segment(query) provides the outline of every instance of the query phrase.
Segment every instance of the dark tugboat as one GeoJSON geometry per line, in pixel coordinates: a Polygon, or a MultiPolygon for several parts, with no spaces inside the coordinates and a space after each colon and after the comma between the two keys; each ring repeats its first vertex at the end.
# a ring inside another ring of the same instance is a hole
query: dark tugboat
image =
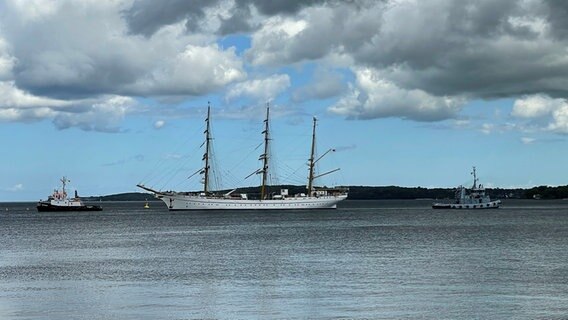
{"type": "Polygon", "coordinates": [[[74,198],[69,199],[67,196],[67,193],[65,189],[66,183],[70,181],[64,177],[61,179],[62,185],[62,190],[54,190],[53,194],[49,196],[46,201],[41,200],[38,202],[37,209],[40,212],[48,212],[71,211],[101,211],[102,207],[94,205],[85,205],[82,201],[78,196],[76,190],[74,198]]]}

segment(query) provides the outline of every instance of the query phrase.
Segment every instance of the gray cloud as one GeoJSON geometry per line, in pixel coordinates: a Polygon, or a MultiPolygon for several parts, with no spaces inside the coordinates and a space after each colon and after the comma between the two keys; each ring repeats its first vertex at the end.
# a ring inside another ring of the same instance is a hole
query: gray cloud
{"type": "MultiPolygon", "coordinates": [[[[242,80],[245,75],[241,62],[232,49],[223,50],[213,43],[187,35],[181,30],[174,28],[161,31],[160,35],[151,38],[129,35],[126,30],[126,25],[119,12],[120,2],[109,2],[91,3],[88,8],[75,2],[56,2],[42,3],[37,11],[20,7],[15,3],[0,4],[1,31],[10,46],[10,52],[16,61],[9,72],[1,72],[11,74],[17,87],[34,95],[65,99],[72,99],[110,94],[150,96],[171,95],[200,95],[210,93],[233,81],[242,80]]],[[[0,57],[7,55],[0,52],[0,57]]],[[[11,61],[8,56],[4,61],[11,61]]]]}
{"type": "Polygon", "coordinates": [[[440,0],[424,2],[369,3],[364,7],[345,5],[329,7],[315,7],[304,10],[298,19],[308,22],[301,31],[293,34],[282,33],[281,29],[277,28],[253,35],[253,47],[247,53],[252,62],[260,64],[284,64],[323,58],[330,53],[339,52],[351,56],[356,64],[374,67],[380,70],[400,87],[411,89],[421,89],[436,95],[470,94],[475,97],[489,98],[548,91],[552,94],[565,94],[568,62],[557,55],[567,44],[553,39],[551,34],[554,27],[568,20],[557,18],[547,26],[547,17],[562,15],[563,10],[557,11],[539,1],[479,1],[466,4],[454,1],[440,0]]]}
{"type": "Polygon", "coordinates": [[[87,119],[99,119],[97,114],[112,114],[111,119],[122,119],[121,109],[94,109],[90,104],[76,103],[83,100],[104,101],[110,96],[180,97],[197,96],[239,89],[237,83],[252,83],[246,74],[265,74],[268,66],[275,74],[284,73],[277,68],[309,62],[316,64],[314,82],[292,92],[292,100],[298,102],[342,96],[329,110],[353,119],[370,119],[380,117],[397,117],[421,121],[434,121],[457,117],[464,103],[472,99],[488,99],[543,94],[552,98],[568,98],[568,3],[556,0],[490,0],[468,1],[439,0],[421,1],[323,0],[301,1],[227,0],[171,0],[167,1],[136,0],[132,1],[90,2],[84,6],[73,1],[31,2],[3,1],[0,6],[0,87],[11,92],[8,98],[0,98],[0,119],[20,121],[50,117],[59,128],[78,127],[88,130],[117,131],[117,122],[97,120],[99,124],[88,123],[87,119]],[[242,56],[233,50],[217,47],[218,36],[242,32],[251,37],[251,46],[242,56]],[[337,67],[352,72],[353,78],[346,91],[345,78],[333,73],[317,74],[336,61],[342,61],[337,67]]]}
{"type": "Polygon", "coordinates": [[[171,97],[199,96],[213,92],[235,81],[243,81],[246,77],[242,62],[232,48],[222,49],[215,44],[213,37],[202,35],[187,35],[183,27],[175,26],[161,30],[152,38],[129,34],[122,13],[128,1],[106,1],[83,3],[64,1],[53,2],[29,2],[5,1],[0,2],[0,94],[0,121],[30,122],[49,118],[58,129],[77,128],[88,131],[121,132],[120,125],[125,116],[138,110],[133,96],[171,97]]]}
{"type": "Polygon", "coordinates": [[[242,6],[234,8],[231,16],[227,18],[219,17],[221,23],[220,24],[218,31],[219,34],[224,35],[239,33],[249,32],[254,30],[254,27],[251,23],[252,14],[249,6],[242,6]]]}
{"type": "Polygon", "coordinates": [[[219,0],[166,0],[162,1],[146,0],[135,0],[131,7],[122,12],[127,21],[130,31],[135,34],[141,34],[149,37],[154,34],[157,30],[164,26],[182,21],[186,21],[187,30],[191,32],[200,30],[200,20],[204,18],[206,8],[214,6],[218,4],[219,0]]]}
{"type": "Polygon", "coordinates": [[[547,13],[547,19],[551,26],[550,31],[557,39],[565,41],[568,37],[568,2],[561,0],[543,0],[546,5],[547,13]]]}
{"type": "MultiPolygon", "coordinates": [[[[383,79],[401,90],[400,99],[405,97],[404,91],[419,90],[442,101],[447,97],[474,99],[490,99],[543,93],[553,97],[568,97],[568,58],[564,52],[568,42],[564,32],[568,26],[568,5],[561,1],[484,1],[466,2],[443,0],[430,1],[360,2],[359,5],[312,6],[303,10],[294,18],[274,18],[253,35],[252,48],[246,52],[247,58],[255,65],[283,65],[323,59],[332,55],[340,55],[350,58],[353,65],[372,69],[383,79]]],[[[412,119],[441,119],[454,114],[460,108],[406,108],[404,101],[391,101],[392,108],[386,105],[347,111],[345,104],[341,111],[362,118],[397,116],[412,119]],[[444,109],[451,112],[437,113],[444,109]]],[[[366,100],[364,94],[360,98],[366,100]]]]}
{"type": "Polygon", "coordinates": [[[255,6],[261,13],[269,16],[281,14],[293,14],[297,12],[302,8],[327,2],[331,1],[319,0],[279,0],[275,1],[253,0],[237,0],[237,3],[242,6],[251,4],[255,6]]]}
{"type": "MultiPolygon", "coordinates": [[[[188,32],[194,32],[202,30],[202,26],[206,20],[212,18],[207,16],[207,10],[217,6],[229,4],[230,2],[218,0],[167,0],[163,1],[145,0],[135,0],[128,9],[123,10],[123,15],[128,23],[130,32],[143,35],[149,37],[164,26],[184,21],[188,32]]],[[[221,23],[217,31],[221,34],[227,34],[251,31],[253,27],[250,22],[251,12],[251,7],[255,8],[259,13],[266,16],[283,15],[293,15],[303,8],[323,3],[338,1],[315,0],[279,0],[275,1],[255,0],[235,0],[229,13],[229,17],[220,17],[221,23]]]]}

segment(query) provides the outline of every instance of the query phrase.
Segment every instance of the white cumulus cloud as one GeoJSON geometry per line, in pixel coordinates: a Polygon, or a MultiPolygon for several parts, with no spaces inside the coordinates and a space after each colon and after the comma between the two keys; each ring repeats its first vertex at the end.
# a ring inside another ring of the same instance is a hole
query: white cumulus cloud
{"type": "Polygon", "coordinates": [[[435,121],[454,117],[464,104],[465,100],[459,97],[437,97],[418,89],[406,90],[397,86],[387,79],[381,77],[380,72],[371,68],[357,68],[353,70],[356,75],[356,82],[351,88],[351,92],[342,98],[334,105],[329,108],[330,112],[355,119],[368,119],[390,117],[397,117],[419,121],[435,121]]]}
{"type": "Polygon", "coordinates": [[[233,47],[220,47],[215,36],[200,32],[188,33],[183,22],[165,25],[158,28],[153,36],[146,37],[130,33],[124,13],[134,2],[130,0],[104,1],[89,0],[81,1],[0,0],[0,121],[15,121],[26,122],[50,118],[59,129],[75,127],[85,130],[119,132],[121,120],[135,109],[135,97],[161,98],[199,96],[217,92],[231,83],[245,80],[247,76],[242,61],[233,47]]]}
{"type": "Polygon", "coordinates": [[[568,134],[568,103],[565,102],[563,105],[552,112],[552,120],[547,129],[555,132],[564,134],[568,134]]]}
{"type": "Polygon", "coordinates": [[[12,71],[14,66],[16,62],[16,58],[11,55],[9,51],[8,44],[4,38],[0,37],[0,81],[7,80],[11,79],[13,76],[12,71]]]}
{"type": "Polygon", "coordinates": [[[220,48],[211,34],[187,33],[183,23],[162,26],[152,38],[130,34],[123,13],[132,1],[71,1],[30,1],[28,11],[28,1],[8,1],[0,5],[3,37],[9,43],[3,47],[11,47],[13,56],[7,56],[0,41],[0,72],[3,65],[10,64],[10,57],[17,59],[18,71],[12,75],[21,89],[37,94],[56,96],[67,95],[87,96],[100,95],[142,95],[146,96],[175,95],[200,95],[210,93],[231,82],[243,80],[246,75],[243,69],[241,60],[235,53],[233,48],[220,48]]]}
{"type": "Polygon", "coordinates": [[[0,81],[0,108],[23,108],[46,107],[60,107],[71,104],[69,102],[62,100],[46,98],[33,95],[16,87],[13,81],[0,81]]]}
{"type": "Polygon", "coordinates": [[[521,141],[522,143],[527,145],[530,144],[534,143],[536,140],[535,138],[527,137],[521,137],[521,141]]]}
{"type": "Polygon", "coordinates": [[[5,189],[8,191],[13,192],[21,191],[24,190],[24,185],[21,183],[19,183],[11,187],[5,189]]]}
{"type": "Polygon", "coordinates": [[[170,59],[165,59],[166,62],[152,70],[146,75],[131,85],[127,85],[128,91],[143,94],[150,92],[154,92],[164,94],[179,94],[200,95],[222,87],[232,82],[243,80],[247,76],[243,69],[242,63],[236,56],[233,48],[223,51],[220,50],[217,45],[203,46],[198,46],[188,45],[183,51],[170,59]]]}
{"type": "Polygon", "coordinates": [[[525,96],[519,99],[515,100],[511,114],[514,117],[527,120],[533,125],[544,131],[550,131],[563,134],[568,134],[568,102],[566,99],[554,98],[540,94],[538,95],[525,96]]]}
{"type": "Polygon", "coordinates": [[[307,27],[308,23],[300,19],[284,18],[276,16],[268,19],[260,30],[252,35],[252,49],[247,52],[247,56],[252,63],[257,65],[262,64],[277,64],[292,61],[294,58],[290,56],[291,51],[289,46],[294,44],[294,38],[307,27]]]}
{"type": "Polygon", "coordinates": [[[121,96],[112,96],[91,104],[87,104],[78,106],[81,112],[75,112],[71,110],[60,111],[54,118],[53,121],[57,128],[61,129],[65,129],[73,127],[77,127],[83,130],[88,131],[115,132],[121,131],[119,125],[127,113],[135,112],[137,102],[133,98],[121,96]]]}
{"type": "Polygon", "coordinates": [[[536,95],[526,96],[519,99],[515,100],[512,111],[512,116],[522,118],[536,118],[550,115],[553,111],[557,109],[567,102],[563,99],[553,99],[545,95],[536,95]]]}
{"type": "Polygon", "coordinates": [[[291,84],[289,75],[284,74],[278,74],[262,79],[254,79],[238,83],[228,90],[226,97],[228,101],[241,97],[247,97],[262,101],[268,101],[274,99],[281,93],[290,87],[291,84]]]}
{"type": "Polygon", "coordinates": [[[165,121],[163,120],[157,120],[154,124],[154,128],[156,129],[160,129],[165,125],[165,121]]]}

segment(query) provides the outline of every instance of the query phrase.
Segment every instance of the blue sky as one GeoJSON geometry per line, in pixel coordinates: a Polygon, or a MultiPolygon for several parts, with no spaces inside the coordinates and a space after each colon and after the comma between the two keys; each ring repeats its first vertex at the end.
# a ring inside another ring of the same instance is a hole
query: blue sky
{"type": "Polygon", "coordinates": [[[65,175],[71,180],[70,187],[87,196],[137,191],[137,182],[159,189],[194,190],[201,188],[198,177],[186,178],[201,167],[205,106],[211,101],[215,149],[221,188],[259,184],[258,177],[244,178],[259,166],[262,121],[267,101],[271,104],[273,145],[279,183],[303,184],[306,179],[312,116],[318,117],[318,152],[333,148],[337,150],[321,161],[320,172],[341,167],[341,171],[321,179],[320,184],[449,187],[471,183],[470,170],[475,165],[485,186],[509,188],[567,184],[563,159],[567,157],[568,102],[567,4],[548,1],[483,1],[467,4],[450,0],[414,1],[231,1],[157,1],[141,0],[101,1],[4,1],[0,2],[0,134],[4,138],[0,163],[0,202],[44,199],[65,175]]]}

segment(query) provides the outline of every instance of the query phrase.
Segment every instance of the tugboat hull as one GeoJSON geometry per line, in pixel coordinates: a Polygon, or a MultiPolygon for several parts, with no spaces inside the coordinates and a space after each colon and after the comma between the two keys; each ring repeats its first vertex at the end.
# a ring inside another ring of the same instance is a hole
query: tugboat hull
{"type": "Polygon", "coordinates": [[[499,208],[501,201],[499,200],[495,200],[497,201],[493,201],[485,203],[479,203],[475,204],[471,203],[467,204],[460,204],[434,203],[432,206],[433,209],[488,209],[495,209],[499,208]]]}
{"type": "Polygon", "coordinates": [[[37,210],[40,212],[64,212],[85,211],[102,211],[102,207],[94,205],[72,206],[55,206],[48,203],[41,203],[37,205],[37,210]]]}

